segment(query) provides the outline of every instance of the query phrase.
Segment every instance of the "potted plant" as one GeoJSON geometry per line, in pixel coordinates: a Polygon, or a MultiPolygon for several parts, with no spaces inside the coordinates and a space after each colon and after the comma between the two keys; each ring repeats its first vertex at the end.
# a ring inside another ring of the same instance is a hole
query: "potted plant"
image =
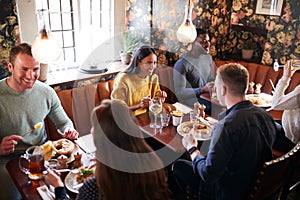
{"type": "Polygon", "coordinates": [[[254,51],[257,47],[256,43],[252,40],[247,40],[245,41],[244,41],[242,49],[242,58],[245,59],[251,59],[253,55],[254,51]]]}
{"type": "Polygon", "coordinates": [[[123,32],[123,50],[120,51],[120,55],[121,61],[123,64],[129,64],[131,60],[133,52],[137,49],[140,43],[139,39],[136,37],[135,37],[128,32],[123,32]]]}

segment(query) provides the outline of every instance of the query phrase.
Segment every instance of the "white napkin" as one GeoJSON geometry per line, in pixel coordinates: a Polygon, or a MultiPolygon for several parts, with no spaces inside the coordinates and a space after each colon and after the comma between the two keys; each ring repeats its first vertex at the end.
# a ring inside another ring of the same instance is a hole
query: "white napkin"
{"type": "Polygon", "coordinates": [[[75,142],[76,143],[87,153],[92,153],[96,151],[96,148],[94,144],[92,134],[89,134],[78,138],[75,142]]]}
{"type": "Polygon", "coordinates": [[[46,185],[45,185],[38,187],[37,190],[40,195],[41,196],[43,200],[55,200],[52,196],[55,196],[55,194],[48,189],[46,185]],[[47,191],[48,191],[54,195],[51,196],[47,191]]]}
{"type": "Polygon", "coordinates": [[[193,109],[185,105],[178,102],[177,102],[173,104],[176,108],[176,109],[181,111],[185,114],[187,114],[191,111],[193,110],[193,109]]]}

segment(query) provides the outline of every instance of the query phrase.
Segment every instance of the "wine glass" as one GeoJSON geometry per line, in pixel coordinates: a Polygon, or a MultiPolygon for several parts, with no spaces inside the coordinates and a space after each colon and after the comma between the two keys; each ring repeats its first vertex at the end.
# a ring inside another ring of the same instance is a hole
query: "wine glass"
{"type": "Polygon", "coordinates": [[[300,69],[300,60],[293,60],[292,68],[290,68],[294,71],[296,71],[300,69]]]}
{"type": "Polygon", "coordinates": [[[149,109],[154,115],[154,123],[151,123],[150,126],[152,128],[160,128],[160,125],[157,124],[157,118],[158,112],[159,114],[162,110],[162,102],[160,97],[155,97],[151,99],[149,109]]]}

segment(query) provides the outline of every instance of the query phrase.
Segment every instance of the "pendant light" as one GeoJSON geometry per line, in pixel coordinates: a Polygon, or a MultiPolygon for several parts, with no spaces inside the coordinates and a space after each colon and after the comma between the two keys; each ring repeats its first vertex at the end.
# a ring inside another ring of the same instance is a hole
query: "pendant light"
{"type": "Polygon", "coordinates": [[[54,61],[58,60],[61,55],[62,51],[62,50],[58,42],[51,34],[49,27],[46,22],[45,17],[48,12],[48,10],[44,9],[39,9],[41,10],[37,10],[38,20],[38,26],[39,32],[33,43],[32,48],[32,53],[34,58],[41,63],[47,64],[54,61]]]}
{"type": "Polygon", "coordinates": [[[192,22],[192,12],[193,6],[189,0],[188,3],[188,5],[185,5],[185,16],[183,22],[178,29],[176,34],[177,38],[180,42],[189,43],[193,42],[196,39],[197,35],[196,29],[192,22]]]}

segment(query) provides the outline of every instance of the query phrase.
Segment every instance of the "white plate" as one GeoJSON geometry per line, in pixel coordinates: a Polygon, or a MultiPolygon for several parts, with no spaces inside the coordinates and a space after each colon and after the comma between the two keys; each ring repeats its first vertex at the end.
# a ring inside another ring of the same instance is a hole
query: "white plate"
{"type": "MultiPolygon", "coordinates": [[[[185,122],[181,123],[177,128],[177,131],[179,135],[184,136],[188,134],[193,133],[196,139],[201,141],[208,140],[211,138],[211,128],[207,127],[206,129],[199,129],[199,131],[198,133],[194,133],[191,127],[193,122],[185,122]],[[187,127],[185,126],[190,127],[189,129],[187,128],[184,132],[183,127],[187,127]],[[204,138],[202,133],[201,135],[201,132],[204,132],[205,137],[204,138]]],[[[204,125],[204,124],[200,122],[196,122],[203,125],[204,125]]]]}
{"type": "Polygon", "coordinates": [[[246,95],[246,99],[250,101],[255,105],[259,107],[270,107],[272,103],[273,96],[269,94],[263,93],[259,94],[250,94],[246,95]]]}
{"type": "Polygon", "coordinates": [[[74,189],[74,186],[77,186],[79,184],[76,179],[77,175],[76,173],[70,172],[69,172],[66,177],[65,180],[65,184],[66,188],[72,192],[76,193],[80,193],[79,192],[80,187],[75,187],[74,189]]]}

